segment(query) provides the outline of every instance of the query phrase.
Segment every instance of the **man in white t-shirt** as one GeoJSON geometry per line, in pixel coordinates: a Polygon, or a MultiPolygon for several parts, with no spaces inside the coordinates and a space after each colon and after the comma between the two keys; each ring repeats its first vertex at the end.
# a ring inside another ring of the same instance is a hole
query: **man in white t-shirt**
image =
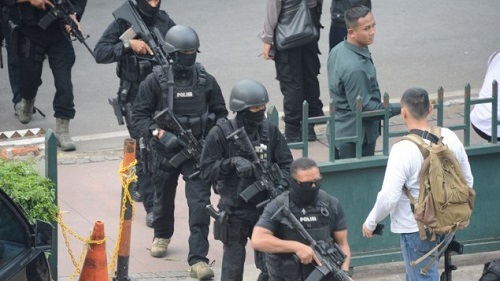
{"type": "MultiPolygon", "coordinates": [[[[492,103],[483,103],[481,104],[477,104],[471,112],[470,117],[472,127],[478,135],[491,142],[492,128],[492,103]]],[[[479,98],[488,98],[492,97],[492,84],[494,80],[500,83],[500,50],[496,50],[488,59],[488,67],[482,87],[479,93],[479,98]]],[[[497,140],[500,140],[500,124],[497,128],[497,140]]],[[[500,116],[500,103],[497,104],[497,116],[500,116]]]]}
{"type": "MultiPolygon", "coordinates": [[[[391,219],[391,232],[400,234],[401,250],[404,258],[406,270],[406,281],[430,280],[434,281],[439,279],[436,259],[425,275],[421,275],[420,271],[435,254],[429,256],[424,261],[413,267],[409,263],[429,251],[437,245],[437,241],[421,240],[417,224],[411,209],[409,199],[403,191],[403,186],[407,187],[414,198],[418,198],[420,185],[419,180],[419,173],[424,160],[418,146],[409,140],[403,140],[393,145],[389,157],[382,187],[377,196],[376,203],[362,226],[363,237],[372,237],[375,226],[389,214],[391,219]]],[[[421,130],[423,136],[430,135],[431,127],[427,120],[427,116],[431,113],[433,108],[429,101],[428,93],[424,89],[418,88],[411,88],[405,91],[401,99],[401,115],[409,131],[421,130]]],[[[453,151],[460,165],[468,185],[473,187],[473,179],[467,155],[461,142],[454,132],[446,128],[441,128],[441,135],[445,144],[453,151]]],[[[425,138],[425,142],[431,142],[425,138]]]]}

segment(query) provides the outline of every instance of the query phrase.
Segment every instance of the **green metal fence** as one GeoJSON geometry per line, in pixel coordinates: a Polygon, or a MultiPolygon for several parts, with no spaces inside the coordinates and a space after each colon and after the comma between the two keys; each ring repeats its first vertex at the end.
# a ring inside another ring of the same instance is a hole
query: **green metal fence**
{"type": "MultiPolygon", "coordinates": [[[[327,123],[330,134],[328,140],[329,160],[319,163],[323,178],[322,188],[339,199],[342,203],[346,213],[352,257],[352,266],[381,263],[402,260],[399,248],[399,237],[387,231],[380,237],[366,239],[361,236],[361,226],[372,207],[382,184],[389,151],[389,139],[403,136],[406,131],[389,131],[389,96],[384,94],[384,109],[370,112],[362,112],[361,100],[358,98],[356,115],[358,135],[336,139],[334,135],[335,130],[334,105],[330,104],[330,115],[321,117],[303,118],[302,124],[314,124],[327,123]],[[382,139],[382,155],[361,157],[361,119],[373,116],[383,116],[382,139]],[[356,158],[352,159],[335,160],[333,147],[340,142],[357,142],[356,158]]],[[[498,104],[498,84],[494,81],[492,98],[471,100],[470,85],[465,85],[464,98],[464,124],[446,126],[453,130],[462,130],[464,134],[464,142],[475,180],[474,188],[477,194],[476,205],[469,228],[457,234],[457,239],[465,245],[464,253],[473,253],[500,250],[500,205],[497,201],[500,197],[500,146],[494,137],[491,142],[470,146],[470,112],[473,105],[483,103],[492,103],[492,135],[496,136],[499,122],[496,109],[498,104]]],[[[57,145],[53,133],[49,131],[46,140],[46,176],[52,179],[57,184],[57,145]]],[[[444,91],[440,87],[434,107],[437,112],[437,125],[444,126],[444,91]]],[[[302,149],[302,156],[307,157],[309,148],[307,140],[308,126],[302,126],[302,142],[289,144],[290,148],[302,149]]],[[[52,254],[54,280],[57,280],[57,240],[55,240],[52,254]]],[[[268,119],[275,124],[279,124],[279,116],[275,108],[271,107],[268,113],[268,119]]],[[[308,117],[308,104],[303,104],[303,115],[308,117]]],[[[389,230],[389,219],[383,221],[389,230]]]]}
{"type": "MultiPolygon", "coordinates": [[[[357,136],[335,139],[334,132],[335,121],[333,115],[334,106],[330,104],[330,116],[303,119],[303,124],[329,122],[329,157],[328,161],[318,162],[323,176],[322,188],[339,199],[344,207],[346,214],[349,233],[349,241],[352,253],[352,266],[356,266],[402,260],[399,243],[399,236],[391,233],[388,218],[383,221],[386,225],[386,230],[383,236],[370,239],[362,238],[361,227],[366,217],[372,208],[382,184],[389,152],[389,139],[404,136],[407,131],[390,131],[389,120],[389,97],[385,93],[384,98],[385,109],[371,112],[361,112],[361,99],[357,100],[357,136]],[[383,116],[382,141],[382,154],[368,157],[361,157],[361,121],[363,117],[383,116]],[[336,142],[357,142],[357,156],[353,159],[334,160],[333,148],[336,142]]],[[[500,205],[497,201],[500,197],[500,146],[494,137],[492,141],[476,145],[470,145],[470,113],[472,105],[483,103],[492,103],[492,136],[496,135],[499,122],[496,109],[498,101],[498,85],[494,81],[492,98],[471,100],[470,85],[465,85],[464,96],[463,124],[451,125],[444,124],[444,90],[440,88],[434,105],[437,126],[444,126],[456,131],[463,131],[464,144],[468,155],[475,181],[474,186],[477,193],[476,206],[472,217],[470,226],[466,229],[457,233],[457,239],[465,245],[464,253],[471,253],[500,250],[500,213],[500,205]]],[[[290,148],[301,149],[304,157],[308,156],[307,132],[308,126],[302,126],[303,142],[291,144],[290,148]]],[[[278,121],[277,114],[272,108],[268,115],[273,122],[278,121]]],[[[304,116],[308,116],[307,103],[303,103],[304,116]]]]}

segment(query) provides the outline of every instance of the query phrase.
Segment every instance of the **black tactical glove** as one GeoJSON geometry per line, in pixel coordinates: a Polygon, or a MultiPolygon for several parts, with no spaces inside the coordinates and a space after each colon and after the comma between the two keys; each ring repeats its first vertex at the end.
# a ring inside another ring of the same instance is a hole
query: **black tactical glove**
{"type": "Polygon", "coordinates": [[[236,157],[231,157],[231,163],[235,168],[238,176],[242,178],[247,178],[251,176],[253,171],[252,163],[248,160],[244,158],[239,156],[234,156],[236,157]]]}
{"type": "Polygon", "coordinates": [[[183,142],[178,139],[176,135],[170,132],[166,131],[165,130],[161,138],[159,138],[160,141],[164,146],[167,151],[173,151],[183,146],[183,142]]]}

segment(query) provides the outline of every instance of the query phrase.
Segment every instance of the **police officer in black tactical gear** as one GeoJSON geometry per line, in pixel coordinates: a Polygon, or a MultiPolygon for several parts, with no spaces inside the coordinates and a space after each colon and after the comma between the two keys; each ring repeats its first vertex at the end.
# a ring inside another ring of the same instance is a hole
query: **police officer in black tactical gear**
{"type": "MultiPolygon", "coordinates": [[[[217,126],[212,129],[206,138],[201,160],[201,176],[206,181],[215,184],[217,193],[221,196],[218,207],[221,212],[225,212],[229,217],[221,222],[217,220],[214,226],[214,238],[223,242],[223,256],[221,280],[242,280],[243,276],[245,257],[245,246],[253,228],[262,210],[255,206],[269,198],[269,194],[265,189],[251,200],[247,202],[240,197],[241,192],[253,184],[255,180],[252,159],[249,152],[242,149],[228,137],[239,128],[243,127],[253,146],[249,149],[255,149],[259,159],[264,159],[266,163],[276,163],[286,178],[289,172],[289,166],[293,159],[284,137],[276,126],[265,119],[265,108],[269,100],[267,91],[261,83],[251,80],[242,80],[235,84],[230,95],[230,110],[236,112],[235,118],[230,120],[222,119],[217,122],[217,126]]],[[[258,280],[267,280],[265,267],[262,253],[256,252],[255,257],[256,265],[262,272],[258,280]]]]}
{"type": "MultiPolygon", "coordinates": [[[[39,87],[42,83],[41,79],[44,61],[47,56],[54,79],[54,83],[56,90],[53,102],[54,116],[56,120],[56,133],[58,140],[58,146],[64,151],[71,151],[77,149],[70,135],[69,128],[70,121],[75,115],[73,88],[71,77],[71,71],[76,59],[74,50],[68,31],[68,25],[63,20],[49,13],[54,4],[48,0],[33,0],[31,1],[19,1],[16,5],[19,9],[21,21],[19,30],[17,34],[17,40],[11,40],[11,44],[17,44],[19,63],[20,80],[19,89],[22,99],[16,106],[16,115],[21,123],[26,124],[30,122],[32,117],[36,95],[39,87]]],[[[80,28],[79,22],[84,12],[87,0],[66,0],[63,4],[68,7],[69,16],[73,23],[80,28]]]]}
{"type": "MultiPolygon", "coordinates": [[[[341,269],[347,272],[350,264],[350,250],[347,238],[347,230],[344,212],[338,199],[320,189],[322,179],[318,166],[311,158],[300,158],[291,163],[290,170],[291,178],[288,192],[286,191],[267,204],[253,231],[252,238],[252,245],[255,249],[266,253],[266,258],[269,280],[290,281],[305,280],[314,269],[314,264],[321,264],[319,258],[314,254],[313,250],[297,230],[286,225],[278,213],[281,206],[287,206],[293,214],[317,243],[323,242],[328,243],[336,242],[347,257],[342,265],[341,269]]],[[[320,280],[336,280],[331,272],[320,280]]],[[[334,247],[327,244],[326,249],[333,249],[334,247]]]]}
{"type": "MultiPolygon", "coordinates": [[[[130,136],[134,138],[138,143],[141,136],[139,132],[132,129],[130,108],[137,95],[140,83],[146,76],[152,72],[153,66],[157,64],[152,58],[152,50],[146,43],[138,38],[127,38],[123,40],[119,38],[130,28],[130,24],[122,20],[114,20],[106,29],[94,48],[95,59],[97,63],[110,63],[117,62],[116,74],[120,79],[117,101],[120,110],[125,109],[122,113],[125,118],[126,123],[130,136]]],[[[168,30],[176,24],[165,11],[160,10],[161,0],[155,0],[151,1],[143,0],[136,0],[137,9],[142,19],[148,28],[153,34],[153,28],[157,28],[164,37],[168,30]]],[[[136,172],[139,179],[132,189],[132,196],[135,201],[142,201],[147,214],[146,219],[146,224],[151,227],[153,222],[153,211],[154,189],[153,183],[149,176],[144,170],[141,158],[140,149],[136,149],[136,157],[138,162],[136,172]]]]}
{"type": "Polygon", "coordinates": [[[186,182],[185,191],[189,209],[189,223],[190,229],[188,262],[191,267],[191,277],[202,279],[207,279],[214,276],[213,272],[208,265],[207,253],[209,248],[208,237],[210,218],[204,209],[206,205],[210,204],[211,186],[206,183],[191,169],[200,163],[193,163],[195,159],[189,159],[176,169],[169,160],[176,156],[183,149],[186,144],[182,142],[178,130],[173,124],[173,120],[157,119],[163,122],[156,122],[153,117],[156,113],[166,109],[172,110],[175,116],[185,129],[189,129],[198,141],[202,141],[217,119],[227,116],[227,111],[221,90],[215,78],[206,71],[202,65],[195,62],[200,43],[198,36],[192,28],[177,25],[168,31],[165,38],[165,43],[170,46],[169,55],[173,61],[171,65],[155,66],[152,73],[140,84],[139,93],[132,107],[134,129],[140,130],[143,136],[150,138],[151,156],[150,167],[155,188],[154,209],[154,238],[150,254],[155,257],[164,257],[167,253],[167,249],[174,231],[174,207],[177,183],[180,173],[186,182]],[[169,71],[173,72],[173,82],[170,78],[169,71]]]}
{"type": "MultiPolygon", "coordinates": [[[[16,42],[11,42],[12,34],[18,31],[19,25],[19,13],[16,7],[4,4],[4,2],[10,2],[14,3],[16,1],[10,0],[0,0],[0,33],[2,33],[5,40],[5,48],[7,52],[7,65],[10,85],[13,95],[12,101],[15,109],[17,104],[21,102],[21,96],[19,90],[20,77],[18,57],[16,47],[16,42]]],[[[0,46],[2,43],[1,37],[0,35],[0,46]]]]}

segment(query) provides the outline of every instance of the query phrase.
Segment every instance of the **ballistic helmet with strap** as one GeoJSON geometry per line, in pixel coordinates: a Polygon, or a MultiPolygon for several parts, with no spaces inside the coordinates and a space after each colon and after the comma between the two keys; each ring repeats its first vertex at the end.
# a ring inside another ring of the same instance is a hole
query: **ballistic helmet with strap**
{"type": "Polygon", "coordinates": [[[264,86],[260,83],[256,81],[252,80],[241,80],[234,85],[232,89],[230,94],[229,107],[231,111],[238,112],[244,110],[249,107],[254,106],[266,105],[269,101],[268,93],[264,86]]]}

